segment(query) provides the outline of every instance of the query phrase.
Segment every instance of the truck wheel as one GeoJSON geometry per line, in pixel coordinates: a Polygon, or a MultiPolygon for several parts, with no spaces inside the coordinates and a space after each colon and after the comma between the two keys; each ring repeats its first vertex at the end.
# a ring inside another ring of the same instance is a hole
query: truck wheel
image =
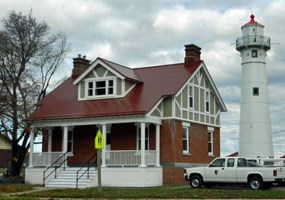
{"type": "Polygon", "coordinates": [[[202,180],[201,176],[197,175],[193,175],[195,176],[191,176],[190,181],[190,186],[193,188],[201,188],[202,184],[202,180]]]}
{"type": "Polygon", "coordinates": [[[254,190],[257,190],[262,188],[263,186],[263,182],[261,178],[257,176],[253,176],[252,178],[251,176],[248,182],[249,187],[254,190]]]}

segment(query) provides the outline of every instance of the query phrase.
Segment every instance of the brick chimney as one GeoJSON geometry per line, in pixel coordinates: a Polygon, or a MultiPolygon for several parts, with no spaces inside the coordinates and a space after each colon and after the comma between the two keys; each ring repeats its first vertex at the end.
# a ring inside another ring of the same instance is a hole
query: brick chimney
{"type": "Polygon", "coordinates": [[[73,58],[74,62],[73,60],[73,63],[72,78],[75,79],[87,69],[90,65],[90,61],[86,59],[86,56],[82,56],[81,58],[81,53],[80,55],[79,53],[77,58],[73,58]]]}
{"type": "Polygon", "coordinates": [[[193,44],[187,44],[189,45],[185,45],[185,53],[184,64],[186,68],[187,66],[187,65],[191,64],[196,61],[199,61],[200,60],[201,48],[193,44]]]}

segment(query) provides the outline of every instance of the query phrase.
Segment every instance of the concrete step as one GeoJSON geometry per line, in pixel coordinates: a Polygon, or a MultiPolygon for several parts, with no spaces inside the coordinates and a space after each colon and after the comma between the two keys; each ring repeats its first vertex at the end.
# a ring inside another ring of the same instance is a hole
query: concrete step
{"type": "MultiPolygon", "coordinates": [[[[58,177],[49,179],[45,184],[45,187],[64,188],[76,188],[76,182],[77,174],[76,174],[79,169],[80,168],[66,168],[66,170],[61,170],[57,171],[57,176],[58,177]]],[[[87,171],[78,181],[78,188],[85,188],[89,186],[87,185],[97,177],[97,171],[93,170],[95,169],[93,167],[89,172],[89,180],[87,177],[87,171]]],[[[79,172],[79,176],[81,176],[84,171],[85,173],[86,167],[79,172]]]]}

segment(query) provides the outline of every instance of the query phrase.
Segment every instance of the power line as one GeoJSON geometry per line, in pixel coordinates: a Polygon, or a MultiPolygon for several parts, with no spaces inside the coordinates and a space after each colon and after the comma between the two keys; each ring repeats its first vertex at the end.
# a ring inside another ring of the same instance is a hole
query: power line
{"type": "Polygon", "coordinates": [[[277,134],[285,132],[285,129],[283,130],[272,132],[272,134],[277,134]]]}

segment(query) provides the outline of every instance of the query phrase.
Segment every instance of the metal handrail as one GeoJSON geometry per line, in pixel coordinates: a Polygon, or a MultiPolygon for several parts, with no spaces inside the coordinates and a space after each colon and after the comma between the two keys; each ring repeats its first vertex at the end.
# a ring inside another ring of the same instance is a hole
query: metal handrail
{"type": "Polygon", "coordinates": [[[78,188],[78,182],[81,177],[87,172],[87,179],[89,179],[89,169],[94,165],[95,167],[96,161],[96,160],[90,165],[91,160],[96,156],[96,152],[92,157],[90,157],[88,161],[76,172],[76,188],[78,188]],[[87,165],[87,169],[79,176],[78,177],[79,172],[87,165]]]}
{"type": "Polygon", "coordinates": [[[243,47],[252,46],[260,45],[267,49],[267,50],[270,49],[271,44],[270,41],[270,37],[268,37],[261,35],[245,35],[247,36],[240,37],[236,39],[236,49],[245,48],[243,47]]]}
{"type": "MultiPolygon", "coordinates": [[[[56,177],[56,172],[57,168],[59,168],[62,164],[66,162],[67,158],[66,154],[69,152],[66,152],[62,155],[47,168],[43,173],[43,185],[45,185],[45,180],[53,173],[55,173],[55,179],[56,177]],[[54,170],[52,170],[46,177],[45,173],[51,168],[54,167],[55,167],[54,170]],[[58,164],[60,165],[56,165],[57,163],[62,157],[63,159],[64,160],[60,163],[58,164]]],[[[63,166],[64,168],[63,169],[65,170],[65,164],[63,166]]]]}

